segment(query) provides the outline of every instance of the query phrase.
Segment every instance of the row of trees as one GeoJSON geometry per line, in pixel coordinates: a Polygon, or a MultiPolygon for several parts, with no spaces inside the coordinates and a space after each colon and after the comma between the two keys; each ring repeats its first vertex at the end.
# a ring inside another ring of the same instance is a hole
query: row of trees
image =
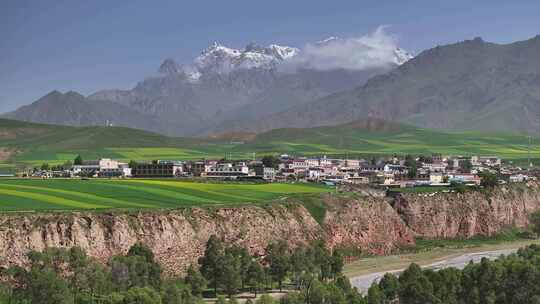
{"type": "Polygon", "coordinates": [[[28,256],[30,264],[28,268],[14,267],[1,270],[0,276],[5,280],[5,284],[0,284],[0,303],[21,303],[54,304],[91,303],[114,304],[141,303],[196,303],[200,302],[198,298],[192,295],[190,287],[178,280],[162,280],[161,269],[150,250],[139,244],[132,246],[126,255],[112,257],[107,266],[103,265],[88,257],[84,251],[76,247],[69,249],[51,248],[41,252],[30,252],[28,256]]]}
{"type": "Polygon", "coordinates": [[[392,274],[386,274],[381,280],[370,287],[366,300],[368,304],[378,304],[395,303],[406,304],[421,303],[446,304],[515,303],[540,303],[540,246],[532,245],[526,248],[521,249],[515,254],[492,261],[484,258],[480,263],[470,263],[462,270],[449,268],[438,271],[428,270],[422,270],[418,265],[413,264],[401,274],[398,278],[392,274]]]}
{"type": "Polygon", "coordinates": [[[134,245],[126,255],[112,257],[107,265],[103,265],[90,258],[80,248],[64,249],[50,248],[41,253],[29,252],[29,268],[14,267],[2,270],[0,288],[0,303],[20,304],[24,303],[47,304],[85,304],[90,303],[113,304],[193,304],[204,303],[203,294],[223,291],[229,298],[219,295],[216,300],[218,304],[238,303],[232,295],[246,287],[258,293],[273,287],[287,288],[287,296],[277,300],[265,293],[256,300],[250,298],[246,303],[267,304],[277,303],[286,304],[388,304],[393,303],[408,304],[523,303],[540,303],[540,246],[532,245],[519,251],[515,254],[493,261],[483,259],[480,263],[467,265],[463,270],[451,268],[438,271],[424,270],[414,263],[400,275],[387,274],[369,288],[367,295],[361,295],[342,274],[343,261],[338,251],[329,252],[322,242],[315,242],[309,246],[291,249],[283,242],[269,243],[265,257],[250,256],[245,248],[227,246],[214,236],[209,239],[205,255],[199,260],[200,266],[190,266],[184,278],[164,279],[151,251],[140,244],[134,245]]]}
{"type": "MultiPolygon", "coordinates": [[[[315,277],[323,281],[337,278],[341,273],[344,264],[343,259],[339,251],[329,252],[322,241],[317,241],[309,246],[290,249],[285,241],[279,241],[268,245],[263,258],[256,256],[250,256],[247,249],[235,246],[229,247],[225,246],[217,237],[211,236],[207,243],[204,256],[199,259],[200,271],[202,275],[217,294],[220,287],[229,297],[248,286],[256,294],[262,290],[272,287],[273,282],[282,290],[285,282],[291,283],[294,288],[300,289],[306,286],[306,282],[315,277]]],[[[195,271],[190,267],[190,271],[195,271]]]]}
{"type": "MultiPolygon", "coordinates": [[[[41,303],[45,304],[98,303],[108,304],[141,303],[200,303],[204,295],[216,295],[220,292],[225,294],[234,302],[233,294],[249,290],[256,294],[278,286],[281,290],[287,284],[288,289],[301,290],[312,286],[314,280],[325,282],[340,277],[343,264],[343,260],[337,251],[331,254],[325,247],[323,242],[315,242],[310,246],[298,248],[291,250],[284,241],[268,244],[264,257],[250,255],[246,248],[235,246],[227,246],[215,236],[211,236],[207,243],[205,254],[199,260],[199,265],[190,265],[184,278],[162,279],[160,266],[155,260],[152,251],[140,244],[133,245],[126,255],[113,256],[105,266],[86,255],[84,251],[76,247],[70,249],[50,248],[42,252],[32,252],[28,254],[29,268],[15,267],[0,270],[0,276],[6,283],[0,285],[0,303],[41,303]],[[211,287],[212,292],[206,290],[211,287]]],[[[274,300],[267,296],[259,298],[258,302],[267,303],[274,300]]],[[[219,297],[219,301],[224,302],[223,298],[219,297]]]]}

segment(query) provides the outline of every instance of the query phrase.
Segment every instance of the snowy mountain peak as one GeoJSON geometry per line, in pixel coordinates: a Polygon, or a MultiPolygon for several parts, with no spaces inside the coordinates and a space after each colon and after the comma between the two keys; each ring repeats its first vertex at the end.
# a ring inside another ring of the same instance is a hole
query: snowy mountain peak
{"type": "Polygon", "coordinates": [[[160,73],[166,75],[173,75],[184,74],[189,81],[197,81],[202,77],[220,74],[224,74],[243,69],[273,69],[282,63],[289,62],[295,65],[301,64],[306,67],[326,69],[336,68],[357,69],[361,67],[391,63],[401,65],[414,57],[404,50],[399,48],[385,48],[376,43],[354,39],[344,39],[332,36],[309,45],[301,50],[294,47],[271,44],[265,47],[253,42],[247,44],[243,49],[230,48],[216,41],[207,47],[194,59],[193,63],[186,65],[180,65],[171,59],[165,60],[159,68],[160,73]],[[342,61],[336,62],[337,58],[342,61]]]}
{"type": "Polygon", "coordinates": [[[400,48],[396,48],[394,51],[395,59],[395,63],[399,65],[401,65],[410,60],[414,58],[414,56],[406,51],[400,48]]]}
{"type": "Polygon", "coordinates": [[[207,47],[194,61],[193,65],[196,70],[203,74],[210,71],[220,73],[226,73],[238,69],[265,68],[271,68],[280,62],[287,59],[291,58],[297,54],[299,50],[288,46],[271,45],[267,47],[263,47],[255,43],[250,43],[243,49],[236,49],[227,47],[215,41],[211,46],[207,47]]]}
{"type": "Polygon", "coordinates": [[[272,55],[281,60],[286,60],[291,58],[299,54],[300,50],[297,48],[285,46],[275,45],[277,44],[271,44],[270,46],[265,49],[265,50],[267,54],[272,55]]]}

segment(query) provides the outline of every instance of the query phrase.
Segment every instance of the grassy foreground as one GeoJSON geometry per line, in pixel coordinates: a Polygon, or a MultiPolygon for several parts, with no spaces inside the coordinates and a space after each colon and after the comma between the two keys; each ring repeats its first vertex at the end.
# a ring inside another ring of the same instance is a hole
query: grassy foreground
{"type": "Polygon", "coordinates": [[[87,180],[65,179],[43,180],[21,179],[0,179],[0,211],[70,210],[102,209],[167,208],[186,207],[208,205],[231,205],[264,202],[293,195],[328,192],[328,188],[323,186],[306,184],[247,184],[225,183],[201,183],[170,180],[137,179],[121,180],[87,180]]]}

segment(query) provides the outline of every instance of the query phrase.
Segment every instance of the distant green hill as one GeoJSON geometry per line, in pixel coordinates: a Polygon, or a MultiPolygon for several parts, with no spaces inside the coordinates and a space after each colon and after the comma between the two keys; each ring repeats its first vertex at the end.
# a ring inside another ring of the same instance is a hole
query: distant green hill
{"type": "MultiPolygon", "coordinates": [[[[245,145],[242,150],[265,151],[279,151],[285,153],[295,153],[302,152],[306,153],[351,154],[422,154],[437,153],[457,155],[498,155],[507,159],[527,159],[527,139],[525,135],[498,133],[440,131],[424,129],[408,125],[385,122],[381,120],[368,119],[342,125],[323,127],[292,129],[278,129],[260,134],[251,142],[245,145]]],[[[532,157],[540,157],[540,143],[537,138],[533,139],[532,157]]]]}
{"type": "Polygon", "coordinates": [[[197,156],[197,151],[186,150],[182,147],[196,147],[201,140],[185,138],[173,138],[150,132],[134,129],[118,127],[74,127],[40,124],[31,123],[12,120],[0,119],[0,162],[10,164],[39,164],[46,162],[53,164],[62,163],[67,160],[71,160],[79,154],[88,159],[103,157],[112,157],[122,159],[133,159],[140,160],[145,159],[175,157],[182,155],[193,157],[197,156]]]}
{"type": "MultiPolygon", "coordinates": [[[[458,155],[498,155],[507,159],[522,160],[527,158],[527,137],[523,135],[496,133],[464,132],[448,132],[429,130],[401,124],[390,123],[380,120],[368,119],[336,126],[296,129],[278,129],[256,135],[244,136],[240,133],[233,133],[228,137],[208,139],[184,138],[172,138],[141,130],[115,127],[72,127],[38,124],[0,119],[0,169],[16,165],[35,165],[43,163],[55,164],[74,159],[79,153],[85,159],[95,159],[101,157],[110,157],[125,160],[179,159],[220,158],[226,157],[241,158],[251,158],[254,152],[258,155],[266,154],[285,153],[297,155],[348,155],[352,157],[366,157],[370,155],[415,154],[440,153],[458,155]]],[[[533,157],[540,158],[540,141],[534,138],[533,157]]]]}

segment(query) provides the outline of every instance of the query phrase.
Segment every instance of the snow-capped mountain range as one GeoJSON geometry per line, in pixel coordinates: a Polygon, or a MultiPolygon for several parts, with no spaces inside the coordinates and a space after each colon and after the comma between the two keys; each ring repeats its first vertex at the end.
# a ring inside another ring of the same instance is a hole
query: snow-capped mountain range
{"type": "Polygon", "coordinates": [[[298,128],[334,125],[367,118],[376,118],[396,122],[403,122],[425,128],[540,133],[540,35],[530,39],[508,44],[496,44],[477,38],[422,51],[411,60],[412,56],[398,47],[390,37],[379,30],[363,37],[342,39],[333,37],[306,45],[300,49],[275,45],[262,47],[252,44],[240,49],[229,48],[217,43],[207,48],[189,63],[180,65],[170,58],[162,62],[157,74],[147,78],[128,90],[104,90],[86,97],[74,92],[62,93],[55,91],[2,117],[37,122],[73,125],[100,125],[111,123],[117,126],[136,127],[171,135],[204,135],[236,131],[258,132],[279,128],[298,128]]]}
{"type": "MultiPolygon", "coordinates": [[[[251,120],[281,111],[340,91],[349,90],[362,85],[371,77],[391,70],[411,59],[411,55],[403,50],[376,40],[354,40],[332,37],[306,46],[302,49],[274,44],[263,47],[253,43],[238,49],[228,47],[216,42],[207,47],[189,63],[179,64],[173,58],[165,59],[159,67],[157,75],[153,75],[138,83],[133,89],[127,90],[112,89],[99,91],[87,97],[85,101],[78,99],[79,115],[85,116],[84,105],[88,103],[88,114],[98,108],[106,112],[111,103],[124,107],[126,111],[139,113],[153,122],[147,129],[170,135],[194,135],[211,133],[222,129],[230,121],[251,120]]],[[[9,113],[10,117],[32,120],[40,116],[40,122],[46,122],[50,119],[39,113],[33,113],[33,106],[29,105],[21,112],[9,113]]],[[[55,100],[60,98],[65,106],[68,97],[52,94],[40,102],[40,108],[56,108],[55,100]]],[[[117,112],[118,118],[108,117],[112,123],[129,127],[141,127],[140,122],[131,121],[117,112]]],[[[61,109],[50,112],[55,114],[54,123],[63,123],[61,109]]],[[[93,118],[79,117],[80,124],[92,124],[93,118]]],[[[79,124],[72,119],[68,119],[70,113],[66,113],[65,124],[79,124]]]]}
{"type": "MultiPolygon", "coordinates": [[[[202,51],[200,55],[195,58],[192,63],[185,65],[180,65],[170,58],[165,60],[159,68],[161,74],[168,75],[183,74],[190,80],[194,81],[198,80],[205,74],[211,73],[224,74],[232,72],[241,69],[274,69],[283,64],[301,65],[308,66],[310,65],[305,63],[306,59],[298,59],[304,55],[301,49],[294,47],[271,44],[269,46],[263,47],[253,43],[248,44],[245,48],[241,49],[230,48],[214,41],[214,43],[202,51]]],[[[400,65],[413,58],[411,54],[400,48],[394,48],[392,57],[386,61],[400,65]]],[[[319,48],[323,48],[329,45],[342,43],[344,40],[337,37],[331,37],[317,42],[311,45],[319,48]]]]}
{"type": "Polygon", "coordinates": [[[243,49],[236,49],[227,47],[215,41],[213,44],[202,51],[200,55],[196,57],[192,63],[187,65],[180,65],[170,58],[165,60],[160,67],[158,71],[162,74],[167,75],[184,74],[190,80],[194,81],[199,80],[202,75],[210,73],[224,74],[232,72],[239,69],[254,69],[258,68],[271,69],[284,62],[296,56],[301,51],[297,48],[272,44],[266,47],[261,47],[254,43],[250,43],[243,49]]]}

